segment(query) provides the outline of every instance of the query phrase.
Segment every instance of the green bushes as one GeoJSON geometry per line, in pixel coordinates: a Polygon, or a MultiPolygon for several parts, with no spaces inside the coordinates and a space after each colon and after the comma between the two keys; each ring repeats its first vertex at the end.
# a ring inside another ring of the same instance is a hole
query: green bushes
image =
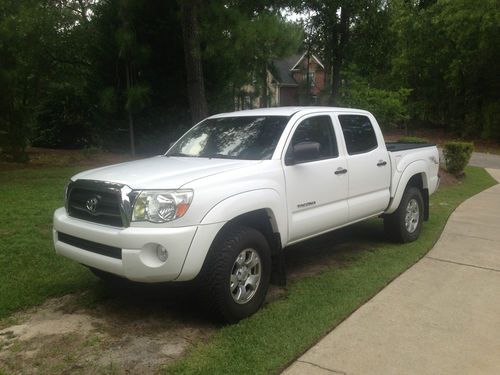
{"type": "Polygon", "coordinates": [[[399,126],[410,119],[406,102],[412,90],[402,88],[395,90],[378,88],[370,86],[367,80],[353,73],[346,72],[344,76],[347,83],[342,89],[341,96],[339,99],[339,105],[348,107],[365,109],[373,113],[382,129],[387,129],[399,126]]]}
{"type": "Polygon", "coordinates": [[[444,157],[447,169],[451,173],[457,175],[462,175],[474,149],[473,143],[470,142],[452,141],[444,144],[444,157]]]}

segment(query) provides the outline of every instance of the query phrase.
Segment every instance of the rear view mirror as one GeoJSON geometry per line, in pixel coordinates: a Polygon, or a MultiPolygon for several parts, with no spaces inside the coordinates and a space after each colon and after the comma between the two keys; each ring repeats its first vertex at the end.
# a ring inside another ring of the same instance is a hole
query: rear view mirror
{"type": "Polygon", "coordinates": [[[311,141],[303,141],[293,146],[287,154],[285,158],[285,165],[291,165],[298,164],[310,161],[318,160],[320,157],[320,143],[311,141]]]}

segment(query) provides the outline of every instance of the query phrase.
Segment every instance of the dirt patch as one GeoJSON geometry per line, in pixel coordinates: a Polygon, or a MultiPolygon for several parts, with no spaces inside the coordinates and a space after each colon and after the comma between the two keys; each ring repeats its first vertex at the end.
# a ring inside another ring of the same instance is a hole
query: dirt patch
{"type": "Polygon", "coordinates": [[[0,331],[0,361],[2,369],[14,374],[152,374],[160,372],[162,366],[183,354],[192,343],[207,339],[215,330],[216,326],[208,320],[196,316],[196,311],[183,314],[178,306],[172,309],[153,298],[147,304],[133,290],[130,299],[125,302],[118,292],[111,299],[97,303],[93,306],[82,307],[88,300],[90,292],[52,299],[35,309],[14,315],[10,320],[15,324],[4,326],[0,331]]]}
{"type": "Polygon", "coordinates": [[[448,173],[445,169],[441,168],[440,169],[439,173],[440,177],[440,187],[446,187],[454,185],[460,182],[460,179],[456,177],[452,174],[448,173]]]}

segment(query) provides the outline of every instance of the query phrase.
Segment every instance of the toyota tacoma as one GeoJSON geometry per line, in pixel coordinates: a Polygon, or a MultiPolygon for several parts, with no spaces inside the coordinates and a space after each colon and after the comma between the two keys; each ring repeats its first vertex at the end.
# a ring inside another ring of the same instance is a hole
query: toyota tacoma
{"type": "Polygon", "coordinates": [[[438,187],[439,154],[435,144],[386,143],[376,119],[368,111],[333,107],[284,107],[249,110],[214,115],[195,125],[162,155],[86,171],[72,177],[66,188],[65,207],[55,210],[53,235],[56,252],[87,266],[99,277],[120,277],[139,282],[197,282],[211,308],[229,323],[249,316],[259,309],[265,298],[270,282],[285,283],[283,248],[368,218],[382,217],[387,235],[400,242],[417,240],[423,223],[429,216],[429,197],[438,187]]]}

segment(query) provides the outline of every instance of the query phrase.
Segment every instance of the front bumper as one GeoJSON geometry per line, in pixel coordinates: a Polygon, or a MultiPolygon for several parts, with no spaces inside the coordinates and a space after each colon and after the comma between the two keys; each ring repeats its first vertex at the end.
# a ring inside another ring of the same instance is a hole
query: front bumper
{"type": "Polygon", "coordinates": [[[177,279],[188,280],[194,278],[199,271],[213,238],[220,227],[219,225],[178,227],[179,228],[151,227],[153,228],[136,227],[118,228],[97,224],[74,218],[68,216],[64,208],[55,210],[53,235],[55,249],[58,254],[65,256],[85,265],[115,274],[134,281],[147,282],[158,282],[173,281],[177,279]],[[72,245],[59,239],[58,232],[94,243],[121,249],[121,258],[108,256],[72,245]],[[181,273],[186,262],[191,245],[197,232],[202,233],[204,240],[193,253],[201,253],[202,258],[196,257],[195,264],[187,265],[188,272],[181,273]],[[168,258],[165,262],[161,262],[156,255],[156,247],[159,243],[168,250],[168,258]]]}

